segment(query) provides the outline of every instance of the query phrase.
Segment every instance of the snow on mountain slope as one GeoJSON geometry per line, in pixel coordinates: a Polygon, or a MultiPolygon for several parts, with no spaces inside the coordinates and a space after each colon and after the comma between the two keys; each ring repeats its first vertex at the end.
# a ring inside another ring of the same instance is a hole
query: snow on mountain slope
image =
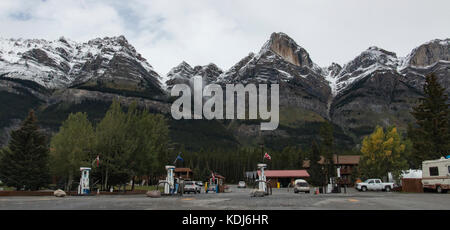
{"type": "Polygon", "coordinates": [[[323,74],[323,70],[311,60],[307,51],[296,43],[292,38],[285,34],[280,32],[281,33],[272,33],[270,39],[265,43],[257,54],[251,53],[246,57],[242,59],[218,78],[218,82],[222,83],[226,83],[239,81],[245,84],[251,81],[268,82],[274,83],[281,81],[286,82],[296,78],[296,77],[303,78],[311,77],[315,78],[319,77],[323,74]]]}
{"type": "MultiPolygon", "coordinates": [[[[443,40],[435,39],[425,43],[415,48],[405,57],[397,57],[395,53],[387,51],[377,47],[370,47],[344,66],[340,71],[332,73],[325,68],[324,67],[325,77],[329,83],[333,93],[333,97],[346,89],[351,85],[366,77],[370,76],[377,71],[390,71],[398,73],[411,79],[411,75],[426,76],[422,73],[428,73],[438,64],[442,64],[446,65],[450,64],[450,39],[447,38],[443,40]]],[[[333,68],[331,65],[328,69],[333,68]]]]}
{"type": "Polygon", "coordinates": [[[169,80],[180,79],[185,80],[189,80],[192,76],[194,74],[194,70],[189,64],[184,61],[177,66],[171,69],[167,75],[167,77],[169,80]]]}
{"type": "Polygon", "coordinates": [[[342,68],[339,64],[335,63],[332,63],[329,67],[325,68],[323,68],[323,72],[326,73],[325,78],[326,81],[328,82],[331,89],[332,94],[334,97],[337,93],[337,77],[336,77],[340,72],[342,69],[342,68]]]}
{"type": "MultiPolygon", "coordinates": [[[[421,76],[434,66],[438,64],[450,65],[450,39],[436,39],[423,44],[416,48],[406,57],[397,57],[395,53],[387,51],[377,47],[371,47],[364,51],[354,59],[342,67],[334,63],[328,67],[321,68],[311,60],[308,52],[287,35],[283,33],[273,33],[257,54],[251,53],[225,72],[213,64],[191,67],[188,63],[184,62],[171,70],[165,77],[164,81],[169,87],[178,81],[185,81],[196,75],[203,76],[206,82],[229,83],[233,82],[248,83],[252,81],[263,82],[289,82],[305,79],[313,88],[318,84],[322,87],[321,81],[328,85],[331,91],[331,97],[335,97],[353,84],[382,70],[397,72],[404,76],[409,75],[421,76]]],[[[92,39],[88,42],[80,43],[62,37],[54,42],[41,39],[6,39],[0,38],[0,76],[4,77],[31,80],[47,88],[64,88],[82,84],[91,81],[104,80],[121,84],[125,81],[132,81],[135,85],[139,85],[143,82],[153,85],[157,88],[161,88],[161,77],[154,71],[152,67],[128,42],[123,36],[92,39]]]]}
{"type": "Polygon", "coordinates": [[[176,84],[188,84],[192,77],[197,76],[201,76],[204,82],[204,84],[208,84],[216,81],[219,75],[223,73],[223,71],[213,63],[203,66],[199,66],[191,67],[187,62],[183,61],[183,62],[173,68],[167,73],[166,77],[167,81],[165,81],[166,89],[169,90],[176,84]]]}
{"type": "MultiPolygon", "coordinates": [[[[63,38],[53,41],[49,41],[41,39],[0,39],[0,75],[4,77],[15,78],[34,81],[47,88],[62,88],[81,83],[96,77],[101,77],[110,67],[109,65],[112,59],[119,56],[136,64],[152,77],[154,77],[157,84],[159,84],[159,76],[154,71],[152,67],[127,41],[124,36],[114,37],[97,38],[84,43],[80,43],[63,38]],[[89,68],[94,63],[96,64],[96,68],[89,68]]],[[[142,78],[145,76],[137,75],[136,78],[142,78]]]]}
{"type": "Polygon", "coordinates": [[[344,90],[353,83],[358,81],[366,77],[379,70],[396,70],[400,63],[400,59],[398,59],[395,53],[387,51],[383,49],[373,46],[364,51],[354,59],[348,63],[343,66],[339,72],[332,72],[330,71],[326,78],[330,84],[334,96],[344,90]]]}

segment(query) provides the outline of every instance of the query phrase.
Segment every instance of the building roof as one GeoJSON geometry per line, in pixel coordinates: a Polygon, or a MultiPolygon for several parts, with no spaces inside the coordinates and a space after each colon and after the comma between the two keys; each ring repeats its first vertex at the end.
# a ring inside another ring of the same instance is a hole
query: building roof
{"type": "Polygon", "coordinates": [[[174,172],[191,172],[193,171],[189,168],[176,168],[175,167],[174,172]]]}
{"type": "MultiPolygon", "coordinates": [[[[219,174],[215,173],[214,174],[215,178],[225,179],[225,177],[219,174]]],[[[211,178],[212,178],[212,175],[208,176],[211,178]]]]}
{"type": "MultiPolygon", "coordinates": [[[[306,170],[265,170],[265,176],[268,178],[293,178],[291,177],[298,178],[303,178],[308,177],[310,176],[306,170]]],[[[258,174],[259,176],[260,172],[258,169],[258,174]]]]}
{"type": "MultiPolygon", "coordinates": [[[[338,158],[336,154],[333,155],[333,160],[334,164],[343,165],[358,165],[361,157],[360,155],[339,155],[338,158]]],[[[305,160],[303,163],[303,167],[305,168],[309,168],[310,164],[310,162],[309,160],[305,160]]],[[[324,160],[324,158],[322,155],[321,158],[319,162],[319,164],[323,164],[324,160]]]]}

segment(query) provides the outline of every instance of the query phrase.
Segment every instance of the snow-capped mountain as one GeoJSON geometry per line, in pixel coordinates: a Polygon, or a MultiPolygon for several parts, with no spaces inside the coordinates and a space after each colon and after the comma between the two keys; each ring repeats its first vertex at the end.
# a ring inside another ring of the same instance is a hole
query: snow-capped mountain
{"type": "MultiPolygon", "coordinates": [[[[275,83],[280,84],[280,127],[271,133],[268,141],[279,140],[283,143],[288,142],[308,142],[314,138],[318,125],[326,119],[335,124],[337,128],[338,141],[349,143],[371,132],[376,125],[394,125],[404,130],[409,122],[413,121],[410,111],[422,94],[426,74],[435,73],[441,85],[450,93],[450,39],[441,40],[436,39],[421,45],[414,49],[405,57],[398,57],[395,53],[376,47],[370,47],[349,62],[342,65],[334,63],[326,67],[320,67],[314,63],[306,49],[297,44],[294,40],[284,33],[273,33],[268,40],[257,53],[250,53],[224,72],[214,64],[193,67],[184,61],[175,67],[165,76],[168,80],[164,83],[169,91],[174,84],[182,83],[189,84],[192,76],[202,76],[205,84],[214,83],[220,84],[275,83]]],[[[93,115],[101,116],[107,108],[107,104],[116,97],[127,103],[137,100],[139,105],[146,106],[157,112],[170,112],[170,100],[167,96],[169,92],[162,88],[160,77],[150,65],[123,36],[115,37],[98,38],[82,43],[63,38],[53,41],[38,39],[0,39],[0,99],[3,105],[2,117],[0,129],[0,139],[7,140],[5,134],[24,117],[30,108],[36,109],[39,113],[46,114],[43,118],[50,117],[44,128],[57,128],[68,113],[75,111],[91,111],[93,115]],[[49,114],[59,117],[55,120],[49,114]]],[[[251,138],[260,136],[259,125],[237,121],[220,132],[237,139],[252,142],[251,138]]],[[[193,130],[208,133],[203,129],[193,126],[193,130]]],[[[183,136],[178,136],[180,141],[190,139],[183,136]]],[[[172,126],[175,130],[186,125],[179,123],[180,127],[172,126]]],[[[183,129],[176,132],[183,133],[183,129]]]]}
{"type": "Polygon", "coordinates": [[[263,82],[276,82],[283,81],[285,82],[296,77],[306,78],[311,77],[316,77],[322,75],[322,69],[310,59],[308,52],[303,48],[295,43],[295,41],[284,33],[273,33],[268,41],[262,47],[258,54],[251,53],[240,61],[219,77],[218,82],[228,83],[235,82],[239,82],[244,83],[256,81],[263,82]]]}
{"type": "Polygon", "coordinates": [[[268,84],[273,83],[280,83],[280,104],[283,108],[301,110],[311,111],[321,117],[327,117],[327,105],[329,96],[331,92],[328,81],[325,80],[325,71],[311,60],[309,53],[302,47],[297,44],[294,40],[284,33],[272,33],[269,39],[257,54],[251,53],[246,57],[242,59],[227,71],[220,75],[217,82],[221,84],[235,83],[241,83],[245,84],[250,83],[264,83],[268,84]]]}
{"type": "Polygon", "coordinates": [[[216,81],[218,76],[224,72],[213,63],[203,66],[198,66],[192,67],[186,62],[184,61],[175,67],[170,70],[166,77],[168,79],[165,83],[168,90],[169,90],[176,84],[185,84],[189,85],[192,77],[197,76],[201,76],[205,84],[208,84],[216,81]]]}
{"type": "MultiPolygon", "coordinates": [[[[28,80],[35,82],[49,89],[65,88],[96,81],[108,82],[127,81],[146,85],[156,91],[160,90],[159,75],[154,71],[152,67],[128,42],[123,35],[118,37],[113,37],[97,38],[84,43],[80,43],[72,41],[63,37],[54,41],[49,41],[41,39],[0,39],[0,76],[10,78],[28,80]]],[[[144,87],[136,87],[141,91],[144,87]]]]}
{"type": "MultiPolygon", "coordinates": [[[[327,78],[330,83],[334,97],[353,83],[371,75],[377,71],[392,71],[402,75],[410,74],[416,70],[425,70],[430,69],[435,65],[443,64],[444,65],[449,64],[450,47],[449,43],[450,39],[442,40],[436,39],[426,43],[412,50],[412,52],[405,57],[397,57],[396,54],[377,47],[370,47],[350,62],[344,65],[344,67],[338,71],[333,71],[333,73],[329,73],[327,78]]],[[[424,77],[424,73],[418,73],[423,77],[424,77]]]]}
{"type": "Polygon", "coordinates": [[[426,75],[432,72],[438,75],[440,83],[450,92],[449,77],[450,68],[449,57],[450,53],[449,39],[443,40],[434,40],[417,47],[407,57],[398,57],[395,53],[376,47],[370,47],[352,60],[342,66],[333,62],[329,67],[321,68],[312,61],[307,51],[296,43],[292,38],[283,33],[274,33],[257,54],[251,53],[242,59],[227,71],[219,76],[217,83],[280,83],[280,102],[281,116],[288,116],[290,124],[297,122],[304,122],[305,116],[312,117],[321,117],[329,120],[356,136],[360,136],[370,133],[376,125],[396,125],[403,130],[407,124],[413,120],[409,112],[411,108],[422,94],[423,83],[426,75]]]}
{"type": "Polygon", "coordinates": [[[333,93],[335,95],[339,93],[343,90],[348,86],[354,82],[369,75],[375,71],[380,70],[394,70],[398,68],[399,62],[395,53],[390,52],[377,47],[369,47],[369,48],[361,53],[361,54],[351,61],[343,66],[343,68],[338,72],[331,76],[336,79],[333,93]]]}
{"type": "Polygon", "coordinates": [[[399,57],[394,53],[375,47],[370,47],[344,66],[340,72],[329,77],[334,80],[335,88],[330,110],[330,117],[332,121],[350,130],[364,134],[368,134],[375,125],[395,125],[401,129],[405,129],[407,124],[414,121],[410,113],[411,109],[422,95],[426,75],[433,73],[437,76],[441,85],[450,93],[450,64],[449,60],[450,50],[449,38],[445,40],[435,40],[426,43],[414,49],[405,57],[399,57]]]}

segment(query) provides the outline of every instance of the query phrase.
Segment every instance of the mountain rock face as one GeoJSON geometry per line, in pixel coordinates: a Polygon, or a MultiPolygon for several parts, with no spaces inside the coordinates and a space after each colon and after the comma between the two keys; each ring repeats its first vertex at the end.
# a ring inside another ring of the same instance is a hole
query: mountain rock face
{"type": "Polygon", "coordinates": [[[204,84],[209,84],[216,81],[218,76],[224,72],[213,63],[203,66],[195,66],[193,69],[188,63],[184,62],[184,61],[177,66],[171,69],[167,76],[168,80],[166,82],[167,89],[169,90],[176,84],[182,84],[191,85],[191,78],[195,76],[201,76],[203,80],[204,84]]]}
{"type": "Polygon", "coordinates": [[[308,53],[303,48],[299,46],[289,37],[282,33],[274,33],[262,48],[258,54],[251,53],[236,64],[218,78],[217,82],[224,84],[235,84],[240,83],[245,84],[249,83],[262,84],[270,84],[278,83],[282,89],[280,92],[280,105],[283,107],[294,107],[311,111],[323,117],[327,117],[327,103],[330,92],[329,84],[323,77],[324,71],[311,60],[308,53]]]}
{"type": "Polygon", "coordinates": [[[219,76],[216,83],[223,85],[228,84],[236,84],[241,83],[245,85],[249,83],[258,84],[280,84],[280,124],[277,130],[270,132],[263,132],[259,131],[259,123],[255,122],[241,121],[234,122],[232,128],[235,134],[240,140],[244,140],[249,137],[254,137],[263,138],[265,143],[273,142],[272,147],[281,146],[284,144],[291,144],[306,143],[313,139],[315,134],[314,130],[318,129],[320,123],[325,121],[328,116],[328,108],[331,92],[328,81],[323,77],[328,73],[312,61],[307,51],[296,43],[296,42],[284,33],[273,33],[270,38],[263,46],[257,54],[251,53],[242,59],[228,70],[219,76]]]}
{"type": "Polygon", "coordinates": [[[412,52],[404,59],[403,64],[399,71],[404,77],[404,79],[408,84],[421,91],[422,91],[424,82],[423,77],[429,74],[433,73],[437,75],[440,84],[446,89],[446,93],[450,96],[450,79],[449,75],[450,71],[450,39],[441,40],[436,39],[426,43],[412,50],[412,52]]]}
{"type": "MultiPolygon", "coordinates": [[[[43,118],[42,127],[50,132],[54,132],[69,113],[78,111],[87,112],[91,120],[99,121],[113,99],[118,98],[126,104],[137,101],[139,105],[158,113],[168,114],[170,110],[170,90],[174,84],[191,84],[192,77],[201,75],[204,85],[214,83],[224,86],[228,84],[280,84],[280,124],[277,130],[270,132],[259,130],[260,121],[247,120],[219,121],[174,121],[168,116],[174,140],[189,146],[199,138],[215,146],[222,144],[231,145],[238,143],[242,145],[254,145],[262,140],[269,148],[282,148],[287,145],[308,145],[316,138],[321,124],[328,119],[335,126],[335,137],[338,145],[352,147],[365,135],[369,134],[376,125],[390,126],[395,125],[404,131],[408,123],[413,121],[410,111],[422,95],[426,75],[434,73],[450,95],[450,39],[430,41],[415,48],[405,57],[398,57],[395,53],[376,47],[370,47],[352,60],[342,66],[336,63],[320,68],[311,58],[307,51],[285,33],[273,33],[258,53],[250,53],[225,72],[214,64],[193,67],[184,61],[169,71],[164,90],[159,76],[152,67],[128,42],[123,36],[99,38],[80,43],[63,38],[53,41],[34,39],[0,39],[0,102],[3,106],[0,110],[0,144],[4,144],[10,130],[18,125],[30,108],[37,110],[38,117],[43,118]]],[[[201,148],[206,143],[200,143],[201,148]]]]}
{"type": "Polygon", "coordinates": [[[449,60],[450,48],[449,39],[444,40],[435,40],[420,46],[412,51],[406,58],[400,58],[394,53],[375,47],[371,47],[345,65],[339,73],[332,75],[335,81],[335,96],[332,101],[330,115],[332,121],[358,137],[365,135],[371,132],[376,125],[390,126],[395,125],[404,131],[407,124],[414,121],[410,113],[412,107],[418,102],[417,98],[423,96],[423,86],[426,75],[434,73],[438,76],[438,80],[448,93],[450,92],[449,83],[450,64],[449,60]]]}
{"type": "Polygon", "coordinates": [[[101,103],[107,104],[117,97],[125,102],[132,103],[127,98],[136,98],[142,106],[151,107],[162,112],[166,111],[167,105],[154,104],[152,100],[160,100],[164,98],[165,94],[161,87],[160,77],[146,61],[123,36],[94,39],[84,43],[80,43],[61,38],[55,41],[49,41],[41,39],[0,39],[0,100],[3,106],[0,110],[0,132],[1,144],[5,143],[8,138],[9,130],[17,126],[26,115],[29,109],[36,109],[38,115],[46,114],[41,124],[44,129],[57,129],[61,121],[66,119],[67,113],[74,112],[72,108],[88,103],[97,102],[99,106],[81,110],[100,116],[103,116],[95,112],[102,107],[101,103]]]}
{"type": "Polygon", "coordinates": [[[113,91],[121,91],[138,92],[143,96],[159,96],[163,95],[158,75],[142,56],[133,48],[123,36],[92,39],[85,43],[79,43],[68,40],[63,37],[55,41],[50,41],[34,39],[0,39],[0,76],[15,79],[30,80],[48,89],[56,89],[74,87],[113,91]]]}
{"type": "Polygon", "coordinates": [[[449,42],[450,44],[450,39],[441,40],[437,39],[420,46],[413,50],[411,54],[407,60],[407,64],[417,67],[426,67],[434,64],[441,61],[448,62],[450,61],[450,49],[449,42]]]}
{"type": "MultiPolygon", "coordinates": [[[[280,83],[280,128],[271,134],[271,139],[277,132],[283,135],[292,136],[292,129],[297,129],[303,137],[308,132],[300,128],[309,126],[316,122],[322,122],[326,119],[334,123],[343,132],[342,136],[346,136],[358,142],[362,136],[371,133],[376,125],[388,126],[395,125],[404,131],[408,123],[412,122],[413,118],[410,114],[411,109],[417,102],[418,97],[422,96],[425,76],[431,73],[435,73],[443,87],[450,93],[449,81],[450,65],[449,59],[450,51],[449,39],[443,40],[434,40],[415,49],[406,58],[398,57],[395,53],[376,47],[370,47],[344,66],[334,63],[327,67],[321,68],[314,63],[305,49],[299,46],[285,34],[274,32],[258,54],[251,53],[236,64],[218,78],[218,83],[280,83]]],[[[243,127],[235,129],[243,133],[243,127]]],[[[255,136],[261,134],[253,132],[255,136]]]]}

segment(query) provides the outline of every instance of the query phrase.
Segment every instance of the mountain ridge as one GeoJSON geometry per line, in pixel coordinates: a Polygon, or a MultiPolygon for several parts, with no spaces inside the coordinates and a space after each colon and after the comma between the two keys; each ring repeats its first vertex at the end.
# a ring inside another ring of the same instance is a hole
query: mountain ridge
{"type": "MultiPolygon", "coordinates": [[[[93,120],[98,119],[114,98],[120,98],[127,104],[136,99],[139,105],[167,115],[170,107],[169,90],[173,84],[188,83],[193,76],[202,76],[204,84],[215,83],[219,84],[280,83],[280,128],[272,133],[261,132],[258,125],[247,120],[227,122],[213,121],[208,124],[221,128],[231,143],[252,144],[261,137],[275,147],[284,144],[308,143],[316,137],[319,124],[327,120],[336,125],[337,142],[352,146],[363,136],[371,132],[375,125],[396,125],[403,131],[409,122],[414,121],[409,112],[421,95],[425,75],[435,73],[446,91],[450,94],[450,39],[435,39],[415,47],[406,57],[399,57],[394,53],[375,46],[370,47],[342,66],[336,62],[322,68],[314,62],[307,51],[285,33],[273,33],[257,53],[251,52],[228,69],[223,70],[214,64],[192,66],[184,61],[170,70],[165,77],[169,80],[161,83],[161,77],[123,36],[96,38],[83,43],[75,42],[63,37],[54,41],[39,39],[0,39],[0,91],[3,102],[11,107],[0,110],[0,129],[6,134],[31,107],[46,115],[62,113],[57,118],[44,124],[52,133],[69,111],[75,111],[85,104],[92,110],[93,120]]],[[[186,125],[175,121],[172,128],[181,134],[174,139],[182,142],[191,131],[208,137],[208,130],[199,122],[186,125]]]]}

